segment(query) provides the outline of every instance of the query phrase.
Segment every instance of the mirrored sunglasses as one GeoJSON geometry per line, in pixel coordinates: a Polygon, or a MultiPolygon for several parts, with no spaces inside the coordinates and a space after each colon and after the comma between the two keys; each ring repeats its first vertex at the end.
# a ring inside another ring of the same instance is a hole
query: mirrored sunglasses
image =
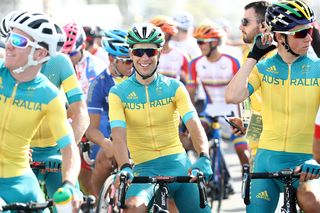
{"type": "Polygon", "coordinates": [[[12,33],[8,36],[7,41],[9,41],[12,46],[19,48],[27,48],[28,46],[32,46],[38,48],[43,48],[43,47],[31,41],[26,37],[16,33],[12,33]]]}
{"type": "Polygon", "coordinates": [[[159,52],[159,50],[158,49],[148,48],[144,49],[142,48],[138,48],[136,49],[132,49],[132,53],[134,56],[141,57],[145,54],[149,57],[152,57],[158,54],[159,52]]]}
{"type": "Polygon", "coordinates": [[[312,36],[313,32],[313,27],[309,27],[311,28],[306,28],[293,31],[282,32],[278,32],[280,33],[288,35],[292,35],[295,38],[302,39],[306,37],[308,35],[312,36]]]}
{"type": "Polygon", "coordinates": [[[121,61],[122,63],[127,65],[131,65],[133,62],[131,58],[124,58],[116,57],[117,62],[118,61],[121,61]]]}

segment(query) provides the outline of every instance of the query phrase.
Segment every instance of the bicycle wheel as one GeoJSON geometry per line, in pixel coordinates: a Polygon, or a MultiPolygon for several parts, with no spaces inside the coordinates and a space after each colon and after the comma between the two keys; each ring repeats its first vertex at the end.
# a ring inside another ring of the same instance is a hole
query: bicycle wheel
{"type": "Polygon", "coordinates": [[[219,213],[221,208],[222,200],[224,199],[225,177],[225,172],[224,165],[225,167],[222,157],[223,157],[219,147],[219,142],[217,139],[213,141],[213,145],[210,147],[209,151],[212,161],[212,166],[213,176],[212,180],[208,183],[208,194],[209,202],[211,206],[212,209],[219,213]]]}
{"type": "Polygon", "coordinates": [[[96,211],[98,213],[118,213],[122,212],[117,206],[117,190],[113,183],[114,183],[115,177],[117,175],[113,174],[107,178],[102,187],[100,192],[97,204],[96,211]]]}

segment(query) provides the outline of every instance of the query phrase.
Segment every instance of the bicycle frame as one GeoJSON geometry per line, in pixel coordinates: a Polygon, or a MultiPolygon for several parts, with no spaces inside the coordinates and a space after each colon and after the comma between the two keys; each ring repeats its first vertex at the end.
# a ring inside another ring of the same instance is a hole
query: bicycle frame
{"type": "Polygon", "coordinates": [[[280,171],[276,172],[256,173],[249,173],[250,169],[249,165],[244,165],[243,168],[244,173],[242,183],[242,197],[244,200],[245,205],[249,205],[250,203],[250,185],[251,179],[280,179],[283,183],[284,181],[284,203],[282,207],[281,208],[281,212],[286,213],[297,213],[296,202],[296,197],[295,190],[293,186],[294,179],[298,179],[300,176],[300,174],[295,174],[292,169],[284,169],[280,171]]]}
{"type": "MultiPolygon", "coordinates": [[[[133,177],[132,183],[150,183],[158,185],[158,188],[156,192],[152,207],[152,212],[164,212],[168,210],[167,206],[168,198],[168,191],[167,184],[174,183],[174,182],[179,183],[190,183],[191,176],[178,176],[174,177],[170,176],[157,176],[153,177],[143,176],[133,177]]],[[[198,186],[200,201],[200,207],[204,209],[207,204],[207,200],[203,175],[200,171],[197,175],[197,181],[196,183],[198,186]]],[[[125,195],[127,188],[127,177],[124,175],[120,175],[120,184],[118,198],[118,207],[124,209],[122,208],[126,208],[125,203],[125,195]]]]}

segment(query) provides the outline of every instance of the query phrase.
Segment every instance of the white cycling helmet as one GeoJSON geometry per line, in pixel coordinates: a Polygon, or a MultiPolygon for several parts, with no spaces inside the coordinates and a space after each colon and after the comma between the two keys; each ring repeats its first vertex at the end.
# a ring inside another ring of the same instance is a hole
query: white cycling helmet
{"type": "Polygon", "coordinates": [[[9,19],[10,19],[18,13],[20,12],[18,11],[13,11],[11,12],[4,17],[2,19],[0,23],[0,36],[4,38],[6,38],[8,35],[10,31],[9,26],[8,28],[8,23],[9,19]]]}
{"type": "Polygon", "coordinates": [[[49,60],[50,56],[55,56],[61,49],[65,41],[66,37],[64,32],[62,28],[55,23],[50,17],[46,15],[41,13],[23,12],[16,12],[10,16],[8,15],[4,20],[4,26],[8,26],[5,28],[8,36],[8,34],[12,28],[16,28],[24,32],[29,35],[33,38],[35,43],[47,49],[49,54],[40,61],[36,61],[33,59],[33,55],[36,49],[37,48],[33,46],[29,54],[27,63],[23,66],[12,71],[18,73],[24,72],[26,68],[37,65],[49,60]]]}
{"type": "Polygon", "coordinates": [[[188,30],[193,27],[194,24],[193,17],[192,15],[186,12],[181,12],[177,14],[173,17],[173,18],[176,23],[177,21],[177,25],[179,29],[180,28],[184,30],[188,30]]]}
{"type": "Polygon", "coordinates": [[[36,43],[47,48],[50,56],[55,56],[61,49],[65,41],[66,37],[65,33],[62,28],[55,23],[52,18],[46,15],[41,13],[23,12],[18,12],[12,15],[8,20],[8,24],[7,22],[8,29],[15,28],[19,29],[23,31],[32,37],[36,43]]]}

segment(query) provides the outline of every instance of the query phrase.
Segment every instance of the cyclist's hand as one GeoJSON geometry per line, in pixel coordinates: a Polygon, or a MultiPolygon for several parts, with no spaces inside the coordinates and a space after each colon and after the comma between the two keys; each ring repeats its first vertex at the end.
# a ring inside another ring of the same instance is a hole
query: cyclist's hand
{"type": "Polygon", "coordinates": [[[117,174],[116,181],[116,186],[118,187],[120,184],[120,177],[121,175],[125,175],[127,178],[129,184],[130,184],[134,176],[133,173],[132,166],[129,164],[127,163],[122,166],[121,166],[120,170],[117,174]]]}
{"type": "Polygon", "coordinates": [[[271,35],[268,34],[264,35],[260,34],[255,37],[255,41],[253,46],[247,57],[248,58],[252,58],[256,60],[258,62],[264,55],[273,50],[277,47],[276,46],[272,44],[272,40],[269,39],[272,38],[271,35]]]}
{"type": "Polygon", "coordinates": [[[54,156],[50,156],[46,159],[45,164],[45,170],[48,172],[57,172],[61,171],[62,157],[61,155],[52,155],[54,156]]]}
{"type": "Polygon", "coordinates": [[[296,173],[301,172],[300,181],[301,182],[308,181],[306,180],[316,179],[320,177],[320,165],[316,160],[312,159],[305,161],[302,165],[297,167],[295,170],[296,173]]]}
{"type": "Polygon", "coordinates": [[[246,129],[243,125],[243,123],[241,119],[236,117],[231,117],[233,118],[229,118],[230,121],[234,123],[241,128],[241,131],[234,127],[232,127],[232,131],[234,135],[235,134],[237,136],[243,136],[246,131],[246,129]]]}
{"type": "Polygon", "coordinates": [[[189,174],[191,174],[192,170],[199,170],[203,173],[206,180],[206,181],[210,180],[213,174],[212,170],[211,165],[210,159],[206,156],[202,156],[193,164],[189,170],[189,174]]]}
{"type": "Polygon", "coordinates": [[[73,197],[72,206],[73,204],[73,212],[75,213],[79,212],[79,209],[81,204],[83,200],[83,195],[81,191],[75,187],[74,186],[74,185],[67,181],[65,181],[62,186],[62,188],[64,188],[70,191],[73,197]]]}

